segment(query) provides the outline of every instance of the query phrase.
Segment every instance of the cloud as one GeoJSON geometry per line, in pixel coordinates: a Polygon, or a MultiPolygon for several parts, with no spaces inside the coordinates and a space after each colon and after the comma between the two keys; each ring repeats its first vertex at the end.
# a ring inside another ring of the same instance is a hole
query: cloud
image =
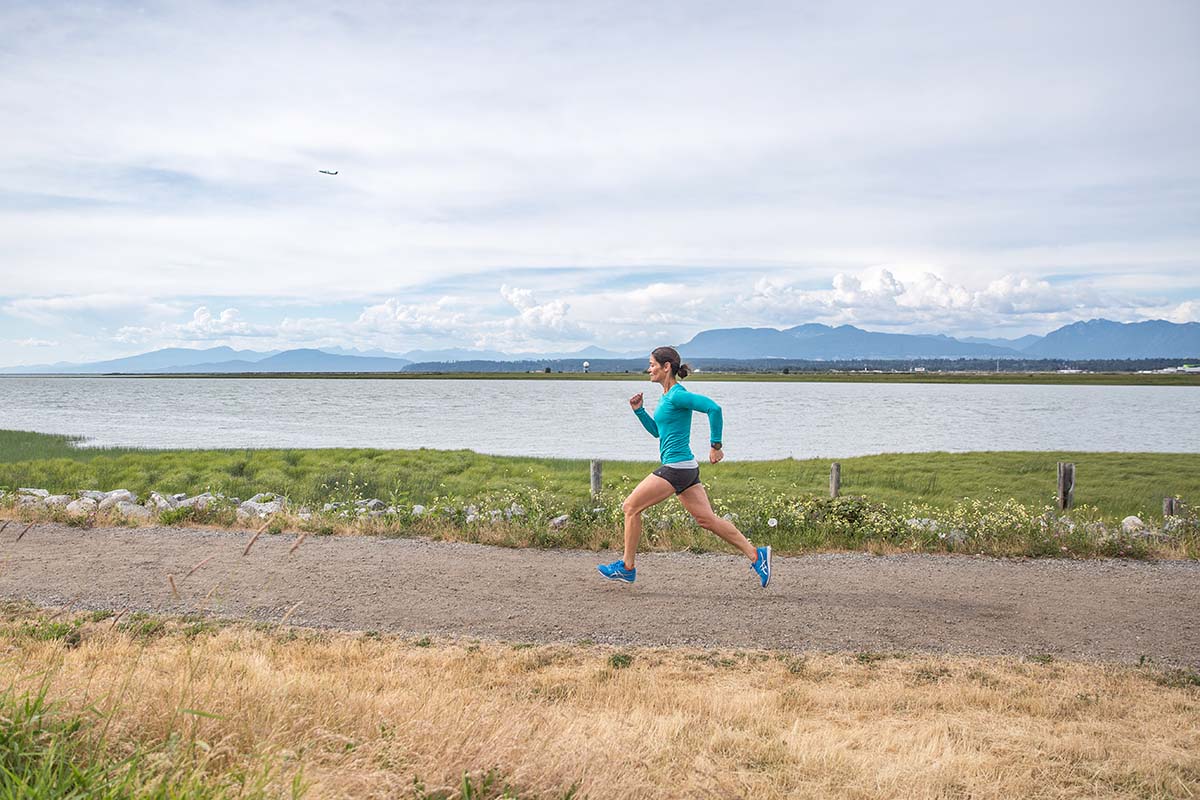
{"type": "Polygon", "coordinates": [[[33,338],[20,339],[10,340],[13,345],[24,348],[46,348],[60,346],[58,341],[33,338]]]}
{"type": "Polygon", "coordinates": [[[237,308],[226,308],[215,316],[204,305],[196,308],[190,320],[179,324],[163,324],[156,327],[134,326],[121,326],[113,336],[116,341],[129,344],[138,344],[150,341],[159,341],[172,343],[183,342],[204,342],[242,338],[274,337],[277,333],[276,329],[265,325],[252,324],[241,319],[237,308]]]}
{"type": "Polygon", "coordinates": [[[41,324],[52,324],[81,315],[98,315],[135,311],[140,315],[155,316],[174,315],[178,308],[172,303],[152,300],[123,293],[99,293],[93,294],[60,295],[45,297],[22,297],[10,300],[0,307],[2,313],[41,324]]]}
{"type": "Polygon", "coordinates": [[[1026,275],[1007,274],[979,288],[953,283],[928,270],[902,281],[888,268],[876,268],[857,274],[839,273],[832,278],[829,288],[812,288],[777,278],[758,279],[750,291],[738,294],[725,313],[788,326],[807,321],[865,326],[888,330],[961,334],[1013,331],[1044,333],[1063,324],[1095,317],[1132,321],[1170,314],[1180,318],[1194,313],[1195,302],[1176,305],[1154,294],[1101,290],[1088,281],[1053,282],[1026,275]]]}
{"type": "Polygon", "coordinates": [[[596,332],[569,319],[570,305],[561,298],[538,304],[531,290],[511,287],[505,284],[500,287],[500,295],[518,312],[517,316],[502,320],[498,326],[489,326],[479,331],[476,337],[477,345],[485,347],[534,349],[541,345],[552,349],[557,343],[567,342],[594,341],[597,337],[596,332]]]}
{"type": "Polygon", "coordinates": [[[985,15],[967,4],[925,2],[920,13],[762,2],[742,6],[610,3],[601,16],[589,5],[438,3],[417,6],[199,2],[173,6],[0,4],[0,47],[6,54],[0,109],[23,124],[0,128],[0,222],[6,290],[19,295],[100,294],[175,296],[195,273],[249,298],[403,296],[435,275],[479,275],[503,268],[706,266],[755,272],[812,265],[855,273],[871,264],[926,261],[951,282],[1136,265],[1169,277],[1196,270],[1200,123],[1200,59],[1191,34],[1200,20],[1195,4],[1072,6],[1017,1],[985,15]]]}

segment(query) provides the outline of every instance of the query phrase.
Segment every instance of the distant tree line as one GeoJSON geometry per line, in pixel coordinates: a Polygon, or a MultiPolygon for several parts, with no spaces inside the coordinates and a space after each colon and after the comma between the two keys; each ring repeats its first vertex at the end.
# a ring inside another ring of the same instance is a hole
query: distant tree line
{"type": "MultiPolygon", "coordinates": [[[[1006,358],[1001,360],[972,358],[810,360],[776,359],[690,359],[684,358],[690,365],[702,371],[745,373],[817,373],[839,371],[878,371],[909,372],[922,367],[927,372],[1052,372],[1063,369],[1075,369],[1094,372],[1132,372],[1180,366],[1186,363],[1200,363],[1200,359],[1096,359],[1083,360],[1006,358]]],[[[583,372],[583,359],[551,359],[553,360],[420,362],[405,367],[404,372],[545,372],[562,373],[583,372]]],[[[591,373],[640,372],[646,368],[646,359],[588,359],[591,373]]]]}

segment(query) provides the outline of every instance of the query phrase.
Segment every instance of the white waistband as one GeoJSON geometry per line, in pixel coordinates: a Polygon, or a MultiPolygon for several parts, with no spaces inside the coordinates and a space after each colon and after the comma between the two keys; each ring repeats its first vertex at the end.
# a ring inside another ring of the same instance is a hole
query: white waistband
{"type": "Polygon", "coordinates": [[[697,459],[691,459],[686,461],[676,462],[664,464],[661,466],[676,469],[685,469],[698,468],[699,465],[697,459]]]}

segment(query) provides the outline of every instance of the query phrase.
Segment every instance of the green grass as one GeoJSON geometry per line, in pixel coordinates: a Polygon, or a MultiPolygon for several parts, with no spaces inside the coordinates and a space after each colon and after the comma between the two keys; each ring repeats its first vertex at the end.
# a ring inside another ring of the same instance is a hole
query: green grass
{"type": "MultiPolygon", "coordinates": [[[[229,768],[210,773],[194,758],[180,754],[207,750],[205,743],[177,739],[148,746],[140,744],[132,755],[118,756],[104,737],[104,716],[95,708],[86,713],[72,713],[49,701],[45,684],[33,693],[21,693],[11,687],[0,692],[0,800],[60,800],[64,798],[86,798],[90,800],[249,800],[282,796],[267,788],[273,765],[270,759],[262,758],[257,771],[229,768]]],[[[446,800],[451,797],[483,800],[516,799],[521,796],[493,768],[474,777],[465,772],[456,791],[431,791],[416,780],[409,795],[417,800],[446,800]]],[[[301,773],[297,772],[288,786],[292,799],[306,795],[301,773]]],[[[573,789],[562,795],[563,800],[576,796],[573,789]]]]}
{"type": "MultiPolygon", "coordinates": [[[[53,798],[88,798],[92,800],[160,800],[222,798],[256,798],[272,796],[263,791],[270,773],[265,767],[260,774],[207,775],[200,765],[178,755],[189,749],[177,741],[139,748],[131,755],[117,755],[104,738],[104,716],[95,708],[86,713],[70,713],[49,702],[45,684],[34,693],[20,693],[11,686],[0,692],[0,800],[49,800],[53,798]]],[[[300,779],[292,785],[292,797],[298,797],[303,793],[300,779]]]]}
{"type": "MultiPolygon", "coordinates": [[[[470,451],[345,449],[181,450],[76,449],[69,437],[0,430],[0,487],[32,486],[56,492],[125,488],[144,496],[150,491],[196,493],[209,490],[245,499],[260,491],[288,495],[295,504],[374,497],[400,505],[433,503],[440,497],[472,498],[512,491],[535,490],[567,506],[586,503],[588,496],[588,462],[579,460],[484,456],[470,451]]],[[[1200,495],[1200,454],[1039,452],[977,452],[960,454],[940,453],[892,454],[842,459],[842,491],[897,506],[906,501],[949,507],[965,498],[1004,497],[1038,508],[1053,501],[1057,461],[1074,461],[1077,473],[1076,503],[1093,506],[1106,516],[1160,516],[1163,496],[1174,495],[1196,503],[1200,495]]],[[[701,468],[712,498],[734,506],[766,496],[828,493],[830,459],[729,462],[701,468]]],[[[652,462],[612,461],[604,464],[605,496],[622,497],[657,465],[652,462]]]]}

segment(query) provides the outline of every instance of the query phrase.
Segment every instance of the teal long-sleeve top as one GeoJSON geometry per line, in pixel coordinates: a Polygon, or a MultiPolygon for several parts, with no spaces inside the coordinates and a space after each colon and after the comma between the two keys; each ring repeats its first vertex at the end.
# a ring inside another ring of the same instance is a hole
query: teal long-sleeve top
{"type": "Polygon", "coordinates": [[[690,435],[692,412],[697,411],[707,414],[709,419],[711,442],[721,442],[723,420],[720,406],[708,397],[688,391],[678,382],[661,397],[652,418],[646,411],[644,406],[636,410],[635,414],[649,433],[660,440],[660,463],[667,464],[691,460],[695,458],[690,448],[690,435]]]}

